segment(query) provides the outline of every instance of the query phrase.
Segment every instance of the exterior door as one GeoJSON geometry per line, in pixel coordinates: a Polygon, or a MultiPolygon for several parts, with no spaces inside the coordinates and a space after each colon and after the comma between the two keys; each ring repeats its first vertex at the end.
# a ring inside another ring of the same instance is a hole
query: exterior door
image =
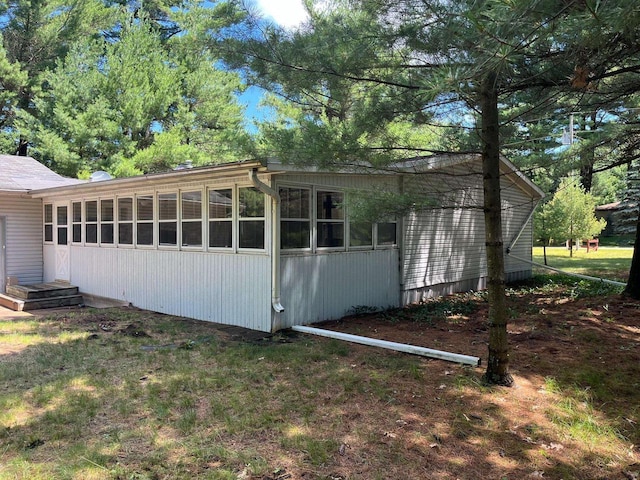
{"type": "Polygon", "coordinates": [[[6,217],[0,217],[0,293],[5,293],[6,289],[6,279],[7,275],[6,268],[6,217]]]}
{"type": "Polygon", "coordinates": [[[54,232],[56,280],[70,282],[70,263],[69,240],[69,204],[56,204],[54,216],[55,218],[55,232],[54,232]]]}

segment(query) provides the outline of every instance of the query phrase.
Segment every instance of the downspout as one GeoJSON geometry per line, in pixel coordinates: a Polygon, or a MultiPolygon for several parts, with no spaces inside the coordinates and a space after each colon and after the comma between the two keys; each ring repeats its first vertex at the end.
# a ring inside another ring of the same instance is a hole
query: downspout
{"type": "Polygon", "coordinates": [[[276,313],[280,313],[284,312],[284,308],[280,302],[280,233],[279,220],[280,204],[281,200],[278,192],[258,179],[257,172],[257,168],[253,168],[249,173],[249,178],[254,187],[271,198],[271,215],[272,223],[271,230],[272,234],[271,245],[271,251],[272,261],[271,265],[272,293],[272,308],[276,313]]]}

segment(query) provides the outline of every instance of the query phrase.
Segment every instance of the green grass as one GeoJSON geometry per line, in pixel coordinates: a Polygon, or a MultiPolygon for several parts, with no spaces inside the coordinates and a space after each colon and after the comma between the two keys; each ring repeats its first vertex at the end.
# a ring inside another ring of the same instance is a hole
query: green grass
{"type": "MultiPolygon", "coordinates": [[[[547,247],[547,265],[572,273],[576,273],[625,282],[628,275],[633,251],[633,247],[601,247],[596,251],[587,253],[585,248],[573,252],[573,257],[569,257],[569,251],[563,247],[547,247]]],[[[543,247],[533,247],[533,262],[544,264],[543,247]]]]}

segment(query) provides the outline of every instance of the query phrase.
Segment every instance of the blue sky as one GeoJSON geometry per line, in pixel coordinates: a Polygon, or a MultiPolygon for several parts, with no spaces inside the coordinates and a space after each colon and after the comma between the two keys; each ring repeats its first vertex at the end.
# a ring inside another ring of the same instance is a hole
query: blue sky
{"type": "MultiPolygon", "coordinates": [[[[252,0],[256,8],[268,19],[286,28],[295,28],[307,18],[307,16],[302,4],[302,0],[252,0]]],[[[256,87],[250,87],[244,93],[239,96],[240,102],[247,106],[246,113],[246,127],[251,132],[257,131],[253,125],[254,120],[262,120],[266,118],[270,115],[270,110],[258,107],[264,91],[256,87]]]]}

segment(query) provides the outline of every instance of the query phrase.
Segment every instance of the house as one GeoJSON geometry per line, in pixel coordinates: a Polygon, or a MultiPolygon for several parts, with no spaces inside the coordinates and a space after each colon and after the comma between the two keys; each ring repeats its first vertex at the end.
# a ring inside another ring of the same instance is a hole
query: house
{"type": "MultiPolygon", "coordinates": [[[[26,283],[37,283],[43,281],[43,213],[42,200],[28,195],[31,190],[79,183],[78,180],[65,178],[55,173],[31,157],[0,155],[0,293],[5,291],[7,277],[26,283]]],[[[51,224],[52,216],[47,218],[51,224]]],[[[48,214],[53,215],[51,210],[48,214]]]]}
{"type": "MultiPolygon", "coordinates": [[[[324,172],[309,168],[298,168],[271,161],[233,163],[96,182],[36,189],[24,200],[41,203],[41,233],[45,281],[60,280],[79,286],[82,293],[129,303],[140,308],[270,332],[339,317],[358,306],[383,308],[403,305],[447,293],[485,288],[486,269],[481,164],[476,154],[415,158],[382,171],[358,166],[338,172],[324,172]],[[375,223],[355,218],[348,201],[364,192],[382,195],[386,192],[415,193],[429,200],[407,215],[382,218],[375,223]]],[[[518,259],[531,259],[532,234],[531,215],[543,193],[504,158],[501,163],[504,230],[505,241],[518,258],[506,258],[507,281],[530,277],[531,265],[518,259]]]]}

